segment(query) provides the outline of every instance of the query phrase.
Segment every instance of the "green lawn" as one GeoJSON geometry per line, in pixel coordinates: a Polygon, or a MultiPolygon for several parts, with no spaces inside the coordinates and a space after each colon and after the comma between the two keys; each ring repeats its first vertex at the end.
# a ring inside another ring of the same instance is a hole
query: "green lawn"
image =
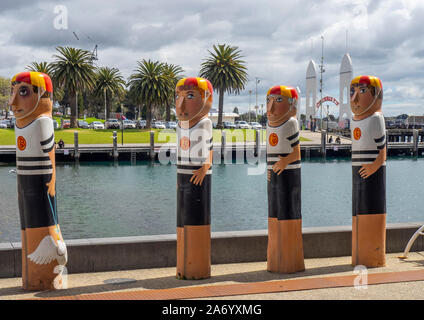
{"type": "MultiPolygon", "coordinates": [[[[57,142],[62,138],[65,144],[74,144],[74,131],[79,131],[79,144],[107,144],[112,143],[113,130],[75,129],[55,130],[55,141],[57,142]]],[[[237,129],[233,130],[225,130],[228,144],[232,142],[255,141],[255,131],[247,129],[237,129]]],[[[149,130],[128,129],[124,131],[124,143],[150,143],[150,135],[149,130]]],[[[176,143],[176,135],[175,130],[161,130],[153,129],[155,132],[155,143],[176,143]]],[[[14,129],[0,129],[0,145],[14,145],[15,143],[14,129]]],[[[216,142],[221,142],[221,130],[215,129],[213,131],[213,140],[216,142]]],[[[122,143],[120,130],[116,130],[117,132],[118,144],[122,143]]],[[[301,137],[300,136],[300,141],[309,141],[311,140],[301,137]]],[[[265,141],[265,132],[262,135],[262,141],[265,141]]]]}

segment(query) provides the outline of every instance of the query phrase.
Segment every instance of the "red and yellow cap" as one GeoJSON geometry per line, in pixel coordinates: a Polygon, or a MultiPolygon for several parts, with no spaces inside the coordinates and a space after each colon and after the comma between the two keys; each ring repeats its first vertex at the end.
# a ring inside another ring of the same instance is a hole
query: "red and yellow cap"
{"type": "Polygon", "coordinates": [[[183,86],[194,87],[199,89],[204,92],[209,90],[210,95],[208,99],[212,99],[213,89],[212,85],[209,80],[199,77],[188,77],[179,80],[176,85],[176,88],[183,86]]]}
{"type": "Polygon", "coordinates": [[[35,72],[30,71],[26,72],[21,72],[12,77],[12,83],[17,82],[24,82],[37,87],[42,88],[46,91],[50,93],[53,93],[53,87],[51,79],[48,75],[40,72],[35,72]]]}
{"type": "Polygon", "coordinates": [[[351,82],[351,85],[356,84],[364,84],[372,86],[376,88],[378,87],[379,88],[382,90],[382,88],[383,90],[381,81],[378,77],[372,76],[358,76],[354,78],[353,78],[351,82]]]}
{"type": "Polygon", "coordinates": [[[267,93],[267,97],[269,95],[275,94],[273,95],[281,95],[290,98],[298,99],[298,93],[296,89],[292,87],[288,86],[274,86],[270,88],[267,93]]]}

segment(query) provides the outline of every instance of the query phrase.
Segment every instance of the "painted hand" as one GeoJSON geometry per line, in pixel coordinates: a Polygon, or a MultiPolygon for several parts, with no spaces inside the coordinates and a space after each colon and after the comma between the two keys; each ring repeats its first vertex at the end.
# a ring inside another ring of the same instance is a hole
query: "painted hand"
{"type": "Polygon", "coordinates": [[[51,180],[49,181],[51,182],[46,183],[46,185],[48,188],[48,192],[51,197],[54,197],[55,195],[55,179],[53,176],[51,180]]]}
{"type": "Polygon", "coordinates": [[[275,163],[272,167],[272,170],[279,175],[284,171],[288,164],[285,158],[279,156],[280,160],[275,163]]]}
{"type": "Polygon", "coordinates": [[[207,170],[203,165],[200,169],[196,170],[193,171],[193,175],[189,181],[195,185],[197,185],[201,186],[205,176],[207,172],[207,170]]]}
{"type": "Polygon", "coordinates": [[[372,163],[370,164],[364,164],[359,171],[360,176],[365,179],[372,175],[373,174],[377,171],[379,167],[376,164],[372,163]]]}

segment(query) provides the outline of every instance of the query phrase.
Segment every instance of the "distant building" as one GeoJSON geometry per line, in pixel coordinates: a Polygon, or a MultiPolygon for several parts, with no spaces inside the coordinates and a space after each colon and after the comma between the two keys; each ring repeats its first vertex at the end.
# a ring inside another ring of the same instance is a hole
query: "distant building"
{"type": "Polygon", "coordinates": [[[424,127],[424,116],[415,116],[411,115],[404,121],[406,128],[410,128],[408,129],[414,128],[418,129],[424,127]]]}
{"type": "MultiPolygon", "coordinates": [[[[234,123],[236,118],[240,117],[239,116],[239,114],[231,112],[232,113],[227,113],[223,112],[222,117],[222,121],[225,122],[230,122],[234,123]]],[[[218,120],[218,110],[214,108],[212,108],[209,113],[209,117],[212,122],[214,128],[217,124],[218,120]]]]}

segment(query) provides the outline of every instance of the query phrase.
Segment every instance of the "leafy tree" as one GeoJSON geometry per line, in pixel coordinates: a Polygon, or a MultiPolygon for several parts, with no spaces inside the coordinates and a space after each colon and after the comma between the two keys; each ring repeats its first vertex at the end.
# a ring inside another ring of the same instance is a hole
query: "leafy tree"
{"type": "Polygon", "coordinates": [[[247,68],[242,58],[241,52],[238,48],[224,44],[222,45],[213,45],[213,52],[208,50],[210,55],[201,65],[200,76],[208,79],[212,83],[214,90],[218,92],[219,96],[218,109],[218,117],[217,128],[222,128],[222,119],[224,99],[224,93],[233,93],[238,94],[244,89],[247,82],[247,68]]]}
{"type": "Polygon", "coordinates": [[[9,100],[11,85],[11,80],[6,78],[0,77],[0,109],[4,109],[6,114],[6,119],[8,116],[9,104],[9,100]]]}

